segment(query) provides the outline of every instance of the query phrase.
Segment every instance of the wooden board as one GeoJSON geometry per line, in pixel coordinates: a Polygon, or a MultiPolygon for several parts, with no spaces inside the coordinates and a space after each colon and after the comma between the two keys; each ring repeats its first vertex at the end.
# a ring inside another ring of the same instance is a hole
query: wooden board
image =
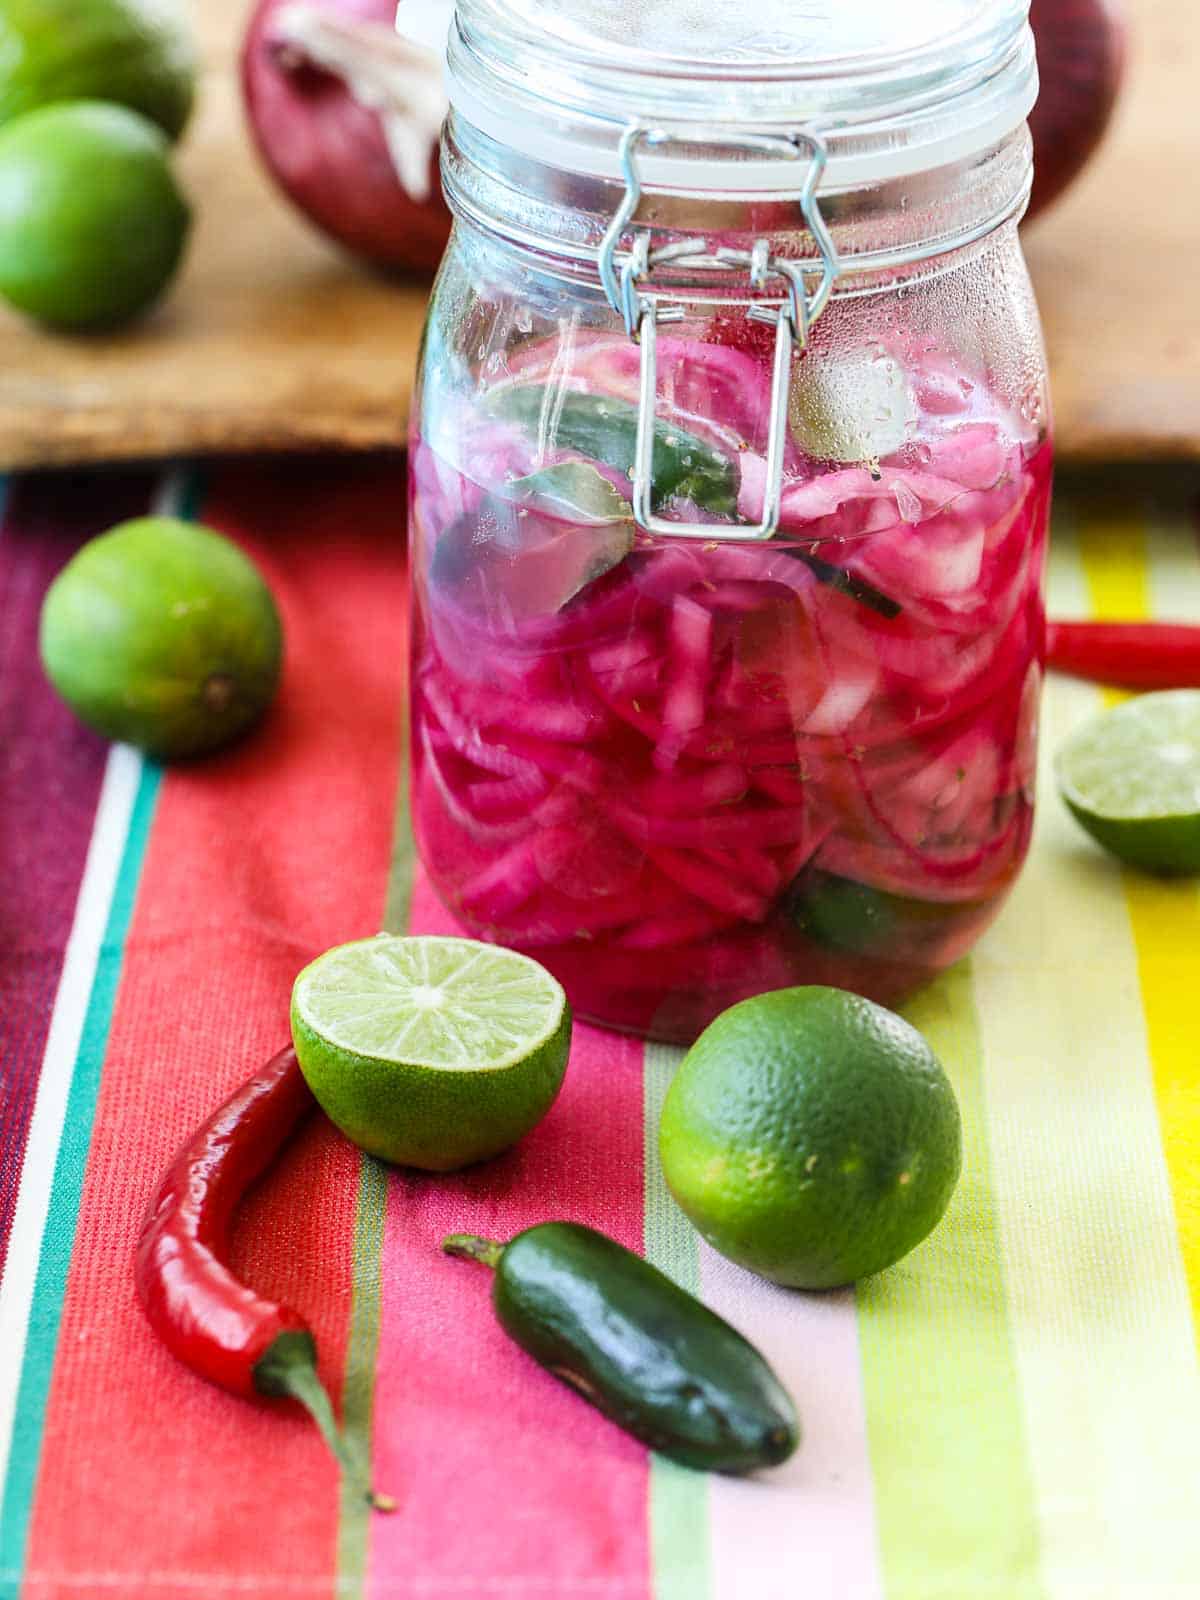
{"type": "MultiPolygon", "coordinates": [[[[81,341],[50,337],[0,311],[0,467],[196,453],[318,447],[364,448],[402,443],[425,294],[423,285],[396,286],[357,269],[294,214],[258,170],[243,128],[234,63],[247,0],[195,0],[206,61],[199,112],[180,156],[183,178],[196,203],[197,221],[187,265],[169,301],[130,334],[81,341]]],[[[1193,285],[1200,253],[1200,205],[1195,174],[1200,167],[1200,53],[1187,0],[1133,0],[1133,61],[1117,124],[1093,165],[1066,198],[1025,232],[1047,332],[1061,460],[1200,457],[1200,317],[1193,285]]]]}
{"type": "Polygon", "coordinates": [[[1050,357],[1059,459],[1083,462],[1142,459],[1200,459],[1200,180],[1200,55],[1194,6],[1187,0],[1126,0],[1131,26],[1131,58],[1127,83],[1106,142],[1080,179],[1052,210],[1029,225],[1023,236],[1042,311],[1050,357]]]}
{"type": "Polygon", "coordinates": [[[329,446],[360,448],[402,443],[428,285],[401,286],[360,269],[321,237],[280,197],[259,168],[243,123],[235,60],[249,0],[194,0],[205,63],[197,114],[180,152],[180,174],[197,212],[189,253],[182,275],[162,307],[129,333],[83,340],[48,336],[0,310],[0,463],[2,467],[227,451],[329,446]]]}

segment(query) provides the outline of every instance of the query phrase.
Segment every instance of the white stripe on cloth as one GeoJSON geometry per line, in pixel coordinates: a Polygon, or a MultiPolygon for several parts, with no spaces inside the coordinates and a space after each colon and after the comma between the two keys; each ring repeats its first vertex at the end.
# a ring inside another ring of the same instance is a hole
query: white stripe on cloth
{"type": "Polygon", "coordinates": [[[806,1295],[782,1289],[734,1265],[700,1242],[701,1298],[756,1345],[795,1399],[803,1432],[801,1448],[783,1465],[745,1480],[713,1475],[710,1486],[712,1600],[878,1600],[883,1592],[878,1568],[872,1474],[869,1459],[854,1296],[851,1290],[806,1295]]]}
{"type": "Polygon", "coordinates": [[[141,755],[127,746],[113,745],[108,756],[80,887],[47,1037],[26,1146],[0,1294],[0,1483],[5,1481],[28,1326],[65,1115],[96,969],[142,773],[141,755]]]}

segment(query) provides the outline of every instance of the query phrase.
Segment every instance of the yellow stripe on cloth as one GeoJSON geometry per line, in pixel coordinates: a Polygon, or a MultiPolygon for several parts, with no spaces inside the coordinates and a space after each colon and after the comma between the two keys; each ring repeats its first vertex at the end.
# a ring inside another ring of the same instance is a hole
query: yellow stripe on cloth
{"type": "MultiPolygon", "coordinates": [[[[971,959],[982,1046],[984,1094],[1006,1289],[1040,1533],[1040,1575],[1048,1600],[1181,1600],[1192,1592],[1200,1557],[1192,1460],[1200,1416],[1200,1380],[1153,1073],[1136,944],[1119,868],[1078,827],[1054,792],[1052,754],[1072,730],[1103,706],[1101,690],[1051,673],[1043,700],[1038,819],[1030,859],[1008,904],[971,959]]],[[[1091,604],[1075,537],[1081,508],[1064,496],[1057,511],[1050,555],[1049,604],[1055,617],[1084,617],[1091,604]]]]}
{"type": "MultiPolygon", "coordinates": [[[[1163,1146],[1169,1171],[1180,1245],[1188,1281],[1194,1328],[1200,1328],[1200,1027],[1200,892],[1194,880],[1162,880],[1130,869],[1123,873],[1124,892],[1134,936],[1163,1146]]],[[[1153,503],[1108,498],[1083,501],[1079,511],[1079,547],[1093,616],[1106,619],[1139,620],[1154,617],[1160,595],[1162,612],[1179,616],[1178,600],[1192,593],[1200,572],[1194,532],[1181,514],[1165,527],[1153,503]],[[1155,558],[1179,572],[1175,586],[1151,578],[1148,525],[1153,520],[1155,558]]],[[[1104,698],[1111,704],[1125,696],[1109,691],[1104,698]]]]}

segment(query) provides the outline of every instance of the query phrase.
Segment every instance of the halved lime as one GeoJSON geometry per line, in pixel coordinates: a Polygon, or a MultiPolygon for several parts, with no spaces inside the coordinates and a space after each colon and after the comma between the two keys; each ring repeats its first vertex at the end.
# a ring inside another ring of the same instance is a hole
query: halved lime
{"type": "Polygon", "coordinates": [[[306,1080],[328,1117],[360,1147],[387,1161],[437,1171],[451,1170],[498,1153],[528,1132],[550,1108],[563,1079],[571,1039],[571,1013],[563,988],[538,962],[505,948],[457,937],[381,935],[335,947],[305,968],[295,980],[291,1011],[293,1040],[306,1080]]]}
{"type": "Polygon", "coordinates": [[[1120,705],[1087,722],[1068,739],[1056,756],[1055,769],[1061,796],[1082,826],[1103,846],[1125,863],[1163,874],[1200,873],[1200,690],[1172,690],[1143,695],[1120,705]]]}

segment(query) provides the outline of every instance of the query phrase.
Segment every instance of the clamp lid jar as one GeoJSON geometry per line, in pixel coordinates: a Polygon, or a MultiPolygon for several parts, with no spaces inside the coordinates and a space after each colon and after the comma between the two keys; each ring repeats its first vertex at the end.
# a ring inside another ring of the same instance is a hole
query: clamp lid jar
{"type": "Polygon", "coordinates": [[[1016,230],[1031,175],[1025,116],[1037,87],[1024,5],[1013,0],[926,0],[913,7],[768,0],[750,36],[733,13],[692,0],[461,0],[450,36],[443,174],[457,224],[431,305],[412,445],[414,819],[423,859],[442,897],[471,932],[531,951],[556,972],[584,1016],[685,1041],[729,1003],[763,989],[820,981],[893,1002],[965,952],[997,909],[1028,847],[1042,635],[1042,551],[1051,472],[1044,359],[1016,230]]]}

